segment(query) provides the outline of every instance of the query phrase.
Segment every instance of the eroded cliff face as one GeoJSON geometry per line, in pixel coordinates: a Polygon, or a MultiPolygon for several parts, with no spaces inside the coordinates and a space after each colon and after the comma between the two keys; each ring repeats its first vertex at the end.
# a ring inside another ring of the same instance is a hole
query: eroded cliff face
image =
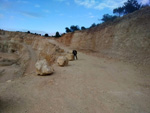
{"type": "Polygon", "coordinates": [[[96,27],[82,31],[78,31],[73,33],[69,33],[58,39],[58,41],[77,49],[91,50],[109,56],[121,59],[130,60],[137,62],[143,63],[150,64],[150,14],[150,6],[146,8],[142,9],[131,14],[125,16],[114,21],[115,22],[106,23],[99,25],[96,27]],[[67,40],[67,37],[69,41],[65,41],[67,40]]]}

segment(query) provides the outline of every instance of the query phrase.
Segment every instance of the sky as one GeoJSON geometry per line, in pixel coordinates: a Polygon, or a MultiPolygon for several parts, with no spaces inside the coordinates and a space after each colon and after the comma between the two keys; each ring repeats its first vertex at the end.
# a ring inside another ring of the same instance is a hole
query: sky
{"type": "MultiPolygon", "coordinates": [[[[84,26],[85,27],[89,27],[94,23],[98,24],[99,23],[100,23],[99,19],[101,19],[104,14],[113,14],[113,9],[123,5],[123,3],[127,1],[128,0],[0,0],[0,29],[2,29],[12,31],[22,31],[27,32],[25,31],[30,31],[34,33],[38,33],[43,34],[47,33],[50,35],[52,35],[56,33],[56,31],[61,32],[59,33],[64,33],[66,27],[70,27],[72,25],[77,25],[80,27],[84,26]]],[[[145,4],[150,2],[149,0],[138,0],[139,3],[145,4]]]]}

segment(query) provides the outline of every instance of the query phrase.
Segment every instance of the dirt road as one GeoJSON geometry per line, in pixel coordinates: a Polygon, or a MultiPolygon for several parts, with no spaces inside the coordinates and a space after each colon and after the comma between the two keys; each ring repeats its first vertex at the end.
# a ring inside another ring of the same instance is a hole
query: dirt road
{"type": "MultiPolygon", "coordinates": [[[[113,59],[99,58],[88,55],[78,52],[78,56],[79,60],[70,61],[68,67],[59,67],[54,64],[55,72],[53,75],[44,77],[33,74],[17,79],[11,82],[0,83],[0,113],[149,113],[150,111],[150,72],[148,68],[134,66],[132,64],[114,60],[113,59]]],[[[58,45],[60,45],[51,40],[49,41],[58,45]]],[[[66,47],[63,48],[67,49],[66,47]]]]}
{"type": "Polygon", "coordinates": [[[25,74],[34,74],[36,72],[35,65],[35,64],[37,60],[37,56],[35,52],[30,45],[25,45],[27,49],[29,52],[30,57],[29,62],[29,63],[25,72],[25,74]]]}

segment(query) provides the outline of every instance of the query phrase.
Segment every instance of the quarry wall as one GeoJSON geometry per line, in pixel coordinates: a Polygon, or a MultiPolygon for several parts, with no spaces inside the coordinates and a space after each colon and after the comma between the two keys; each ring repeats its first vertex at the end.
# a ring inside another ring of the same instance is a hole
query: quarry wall
{"type": "Polygon", "coordinates": [[[133,13],[124,16],[115,20],[116,21],[101,24],[95,27],[85,30],[81,31],[77,31],[73,33],[69,33],[61,37],[58,41],[73,48],[84,50],[89,50],[98,52],[107,56],[109,56],[121,59],[130,60],[143,63],[150,64],[150,14],[150,7],[147,7],[133,13]]]}
{"type": "MultiPolygon", "coordinates": [[[[96,52],[110,57],[139,63],[146,64],[150,65],[150,12],[150,7],[147,7],[133,13],[124,16],[119,18],[112,22],[104,23],[92,28],[80,31],[77,31],[72,33],[68,33],[57,39],[56,40],[74,49],[83,50],[88,50],[96,52]]],[[[11,40],[17,41],[21,43],[25,42],[27,44],[31,45],[34,49],[38,51],[39,58],[43,57],[48,59],[51,63],[52,62],[57,58],[52,56],[58,56],[64,52],[60,48],[55,45],[48,42],[48,41],[49,40],[44,37],[22,32],[12,32],[0,30],[0,41],[11,40]]]]}

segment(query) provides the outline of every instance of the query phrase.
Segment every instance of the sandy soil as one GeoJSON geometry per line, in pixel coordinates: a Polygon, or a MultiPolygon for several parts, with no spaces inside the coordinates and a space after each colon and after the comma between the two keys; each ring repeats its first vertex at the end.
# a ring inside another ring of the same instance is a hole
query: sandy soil
{"type": "MultiPolygon", "coordinates": [[[[29,51],[31,59],[29,65],[30,69],[27,68],[26,73],[28,75],[11,81],[12,82],[0,82],[0,113],[150,113],[150,74],[149,67],[137,66],[127,63],[111,59],[104,58],[100,58],[78,52],[78,60],[70,61],[68,66],[64,67],[59,67],[54,64],[55,72],[52,76],[37,76],[34,72],[30,71],[33,69],[36,56],[30,46],[28,46],[29,51]]],[[[54,43],[67,50],[68,48],[61,45],[52,40],[48,40],[53,43],[54,43]]]]}

